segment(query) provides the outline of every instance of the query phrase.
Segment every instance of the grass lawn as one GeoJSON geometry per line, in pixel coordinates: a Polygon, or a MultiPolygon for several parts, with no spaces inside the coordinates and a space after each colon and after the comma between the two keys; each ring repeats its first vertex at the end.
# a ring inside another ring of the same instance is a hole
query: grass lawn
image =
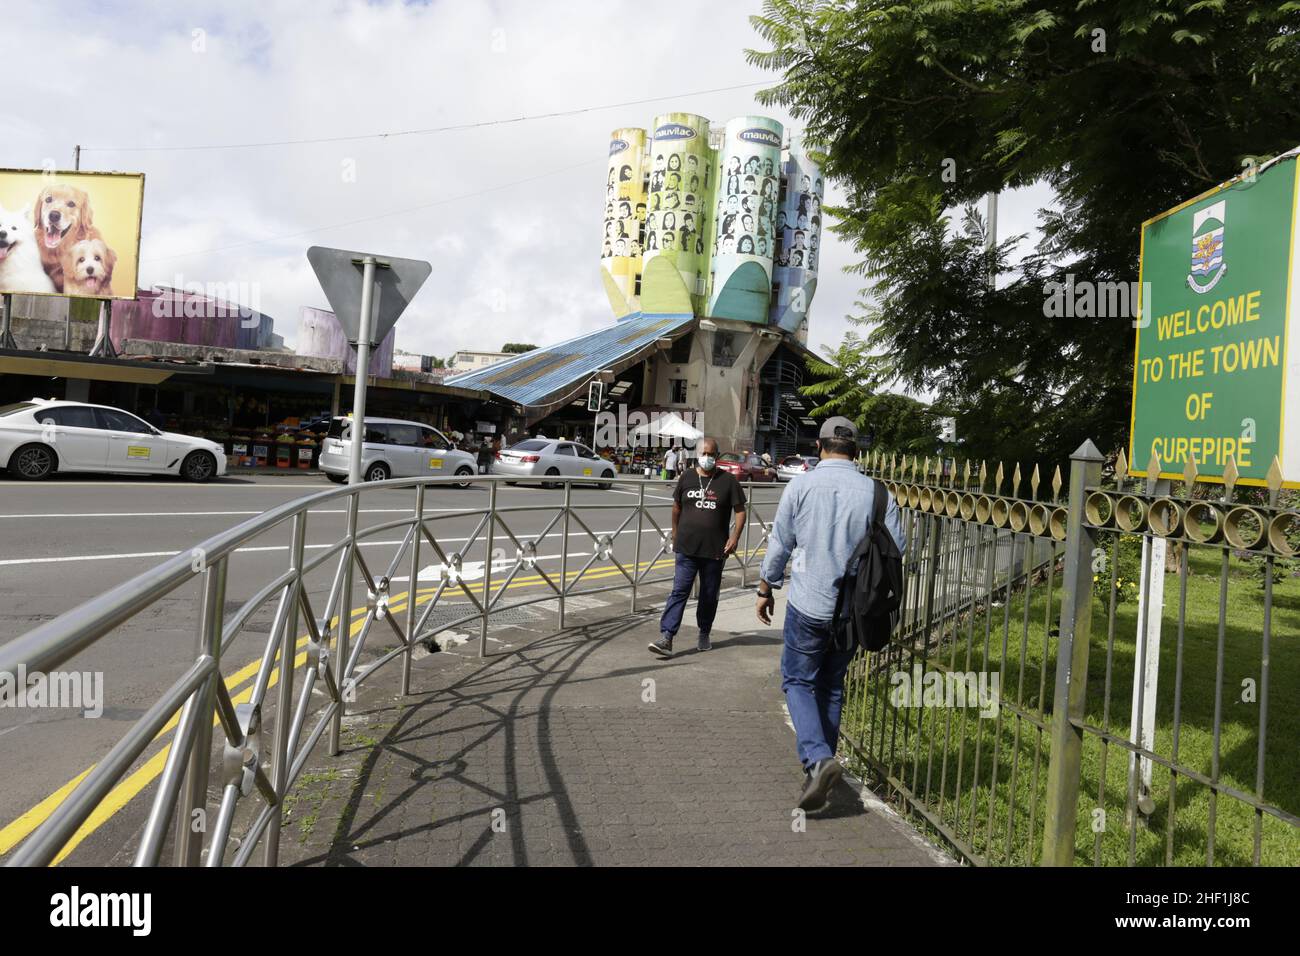
{"type": "MultiPolygon", "coordinates": [[[[997,672],[1003,704],[996,717],[981,718],[976,707],[894,707],[887,675],[865,680],[862,660],[855,663],[847,690],[843,728],[847,735],[865,742],[875,761],[913,790],[955,835],[993,863],[1036,864],[1040,860],[1060,595],[1059,571],[1049,585],[1041,581],[1006,605],[968,615],[958,622],[956,636],[936,653],[941,666],[950,670],[997,672]]],[[[1176,865],[1205,865],[1208,857],[1210,816],[1215,820],[1214,864],[1251,865],[1256,827],[1260,827],[1262,865],[1300,866],[1300,828],[1221,793],[1213,800],[1210,788],[1158,765],[1152,770],[1153,813],[1136,828],[1135,864],[1166,864],[1172,791],[1175,797],[1170,861],[1176,865]]],[[[1250,565],[1230,558],[1217,779],[1247,794],[1255,794],[1258,758],[1264,593],[1250,565]],[[1245,690],[1254,681],[1253,700],[1245,690]]],[[[1210,777],[1213,769],[1221,550],[1196,547],[1190,552],[1177,764],[1210,777]]],[[[1263,802],[1300,817],[1300,709],[1294,704],[1300,681],[1300,579],[1288,578],[1274,586],[1263,802]]],[[[1128,754],[1088,733],[1084,738],[1075,861],[1078,865],[1127,865],[1131,831],[1126,822],[1128,754]]],[[[1128,738],[1137,633],[1137,602],[1116,605],[1110,680],[1107,686],[1108,612],[1105,601],[1094,598],[1085,722],[1128,738]]],[[[1166,759],[1172,756],[1178,654],[1179,576],[1166,574],[1154,751],[1166,759]]],[[[896,650],[902,669],[911,670],[910,659],[896,650]]]]}

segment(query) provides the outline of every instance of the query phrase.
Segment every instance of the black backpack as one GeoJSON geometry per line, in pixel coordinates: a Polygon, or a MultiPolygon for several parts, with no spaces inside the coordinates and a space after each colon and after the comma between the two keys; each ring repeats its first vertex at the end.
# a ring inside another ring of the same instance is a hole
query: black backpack
{"type": "Polygon", "coordinates": [[[875,489],[872,520],[869,529],[849,559],[840,587],[832,627],[834,645],[841,651],[859,647],[868,651],[876,651],[886,646],[901,613],[903,593],[903,573],[902,556],[893,537],[885,526],[888,490],[880,480],[874,480],[875,489]]]}

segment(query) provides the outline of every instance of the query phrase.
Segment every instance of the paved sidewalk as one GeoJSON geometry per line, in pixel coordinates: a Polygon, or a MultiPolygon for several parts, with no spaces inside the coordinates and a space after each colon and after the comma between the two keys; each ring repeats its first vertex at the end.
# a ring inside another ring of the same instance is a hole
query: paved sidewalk
{"type": "Polygon", "coordinates": [[[665,662],[644,649],[657,634],[657,614],[627,615],[626,596],[578,599],[586,609],[570,613],[570,629],[555,633],[548,613],[492,633],[496,658],[477,659],[477,639],[423,658],[414,665],[412,697],[394,698],[389,674],[375,675],[348,718],[341,757],[315,756],[289,806],[281,862],[314,865],[756,865],[941,865],[949,861],[873,797],[864,802],[848,778],[836,790],[829,809],[808,816],[801,831],[793,809],[801,777],[779,679],[780,630],[758,626],[749,593],[725,595],[714,630],[714,650],[695,653],[693,626],[677,637],[685,652],[665,662]]]}

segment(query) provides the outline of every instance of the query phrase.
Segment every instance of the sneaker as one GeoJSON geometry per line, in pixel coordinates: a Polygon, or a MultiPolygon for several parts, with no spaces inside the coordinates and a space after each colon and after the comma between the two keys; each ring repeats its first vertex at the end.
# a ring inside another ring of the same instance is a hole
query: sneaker
{"type": "Polygon", "coordinates": [[[701,652],[711,650],[712,646],[709,633],[703,632],[699,634],[697,646],[697,650],[701,652]]]}
{"type": "Polygon", "coordinates": [[[832,758],[827,758],[817,762],[808,770],[798,803],[798,808],[807,811],[821,810],[828,804],[830,791],[842,776],[842,767],[832,758]]]}
{"type": "Polygon", "coordinates": [[[672,655],[672,638],[667,635],[662,635],[658,641],[649,643],[646,648],[652,653],[665,658],[670,658],[672,655]]]}

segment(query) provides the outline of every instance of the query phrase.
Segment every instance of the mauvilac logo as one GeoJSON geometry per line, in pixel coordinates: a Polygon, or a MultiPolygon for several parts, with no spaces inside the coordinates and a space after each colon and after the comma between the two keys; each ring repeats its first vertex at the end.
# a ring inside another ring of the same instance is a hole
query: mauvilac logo
{"type": "Polygon", "coordinates": [[[781,137],[773,131],[761,128],[750,128],[738,133],[738,139],[748,142],[756,143],[780,149],[782,144],[781,137]]]}
{"type": "Polygon", "coordinates": [[[615,139],[610,141],[609,150],[609,155],[612,156],[625,151],[628,147],[628,142],[622,139],[615,139]]]}
{"type": "Polygon", "coordinates": [[[656,140],[671,140],[688,139],[692,138],[696,135],[696,131],[691,127],[681,124],[666,124],[656,128],[655,137],[656,140]]]}

